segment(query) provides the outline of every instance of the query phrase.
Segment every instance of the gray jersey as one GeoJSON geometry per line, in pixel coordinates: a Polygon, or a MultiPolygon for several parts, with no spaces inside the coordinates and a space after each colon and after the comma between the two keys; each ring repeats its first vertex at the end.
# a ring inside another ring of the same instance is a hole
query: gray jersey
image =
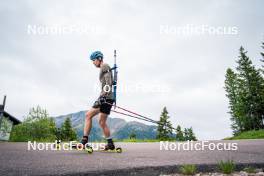
{"type": "Polygon", "coordinates": [[[112,68],[107,64],[105,63],[101,65],[100,70],[99,78],[101,83],[101,91],[100,96],[104,96],[108,99],[113,99],[113,93],[112,89],[113,81],[112,71],[110,69],[112,68]]]}

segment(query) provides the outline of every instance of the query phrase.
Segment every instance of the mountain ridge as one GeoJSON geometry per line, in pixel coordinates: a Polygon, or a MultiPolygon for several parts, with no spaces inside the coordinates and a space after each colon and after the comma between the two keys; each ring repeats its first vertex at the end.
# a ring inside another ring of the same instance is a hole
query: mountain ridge
{"type": "MultiPolygon", "coordinates": [[[[157,130],[157,126],[153,125],[149,125],[136,121],[127,121],[123,119],[119,118],[111,117],[109,116],[107,120],[107,124],[109,127],[113,138],[116,139],[120,140],[129,138],[130,134],[132,133],[136,134],[136,138],[139,139],[155,139],[156,137],[157,130]]],[[[81,111],[73,113],[69,113],[65,115],[61,115],[56,117],[53,117],[55,121],[55,123],[57,127],[61,127],[67,117],[70,117],[71,122],[73,127],[76,131],[78,138],[81,138],[83,135],[83,130],[85,118],[85,115],[86,111],[81,111]]],[[[89,138],[90,141],[99,141],[104,139],[104,138],[102,130],[99,125],[98,120],[98,116],[95,116],[92,121],[93,123],[91,131],[89,138]]]]}

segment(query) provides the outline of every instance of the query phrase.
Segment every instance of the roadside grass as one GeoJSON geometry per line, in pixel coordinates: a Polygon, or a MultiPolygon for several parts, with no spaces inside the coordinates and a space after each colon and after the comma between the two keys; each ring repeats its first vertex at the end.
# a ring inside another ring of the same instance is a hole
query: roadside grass
{"type": "Polygon", "coordinates": [[[231,160],[224,161],[220,160],[222,161],[218,162],[218,168],[221,172],[225,174],[229,174],[233,173],[235,169],[235,165],[233,161],[231,160]]]}
{"type": "MultiPolygon", "coordinates": [[[[149,143],[154,142],[167,141],[174,142],[178,142],[174,139],[168,139],[164,140],[156,139],[136,139],[132,138],[134,139],[126,139],[118,140],[114,139],[114,142],[126,142],[131,143],[129,142],[134,143],[147,142],[151,142],[149,143]]],[[[183,142],[182,140],[181,142],[183,142]]]]}
{"type": "Polygon", "coordinates": [[[251,131],[243,132],[235,136],[231,137],[224,138],[224,140],[232,140],[247,139],[264,139],[264,130],[253,130],[251,131]]]}
{"type": "Polygon", "coordinates": [[[256,173],[256,169],[252,167],[251,168],[250,166],[245,168],[242,170],[248,173],[256,173]]]}
{"type": "MultiPolygon", "coordinates": [[[[160,142],[160,140],[156,139],[113,139],[114,142],[122,142],[133,143],[148,142],[160,142]]],[[[104,139],[100,140],[90,141],[93,143],[104,143],[107,141],[104,139]]]]}
{"type": "Polygon", "coordinates": [[[195,165],[187,164],[180,167],[180,172],[185,175],[194,175],[195,174],[197,169],[195,165]]]}
{"type": "MultiPolygon", "coordinates": [[[[163,140],[155,139],[113,139],[114,142],[123,142],[132,143],[136,143],[151,142],[149,143],[154,142],[159,142],[163,140]]],[[[100,140],[89,141],[89,142],[96,143],[104,143],[107,141],[104,139],[100,140]]],[[[173,139],[169,139],[171,140],[165,140],[168,141],[174,141],[174,142],[177,140],[173,139]]]]}
{"type": "Polygon", "coordinates": [[[122,140],[116,140],[116,142],[128,142],[135,143],[140,142],[138,143],[143,142],[158,142],[161,140],[155,139],[124,139],[122,140]]]}

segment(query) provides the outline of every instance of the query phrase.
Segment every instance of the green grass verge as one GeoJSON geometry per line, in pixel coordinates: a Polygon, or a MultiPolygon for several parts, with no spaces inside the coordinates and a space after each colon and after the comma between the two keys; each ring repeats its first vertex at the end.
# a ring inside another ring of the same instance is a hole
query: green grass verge
{"type": "Polygon", "coordinates": [[[237,135],[233,137],[229,137],[224,139],[225,140],[232,140],[247,139],[264,139],[264,130],[253,130],[251,131],[243,132],[238,135],[237,135]]]}
{"type": "Polygon", "coordinates": [[[187,164],[180,167],[180,172],[185,175],[194,175],[195,174],[197,169],[195,165],[187,164]]]}
{"type": "Polygon", "coordinates": [[[161,140],[153,139],[124,139],[122,140],[116,140],[116,142],[129,142],[133,143],[142,142],[158,142],[161,140]]]}
{"type": "Polygon", "coordinates": [[[229,161],[220,161],[218,164],[218,168],[222,173],[227,174],[232,174],[230,173],[234,172],[235,168],[235,165],[233,161],[231,160],[227,160],[229,161]]]}
{"type": "Polygon", "coordinates": [[[247,167],[242,170],[248,173],[256,173],[256,169],[252,167],[247,167]]]}
{"type": "MultiPolygon", "coordinates": [[[[113,138],[113,141],[116,142],[123,142],[134,143],[147,142],[151,142],[149,143],[153,142],[168,141],[174,142],[177,140],[173,139],[164,140],[154,139],[117,139],[113,138]]],[[[100,140],[90,141],[88,142],[97,143],[104,143],[107,141],[104,139],[100,140]]],[[[77,140],[80,141],[81,141],[81,139],[77,140]]],[[[182,140],[181,142],[183,142],[182,140]]]]}
{"type": "MultiPolygon", "coordinates": [[[[149,143],[154,142],[166,141],[175,142],[179,142],[179,141],[177,141],[174,139],[166,139],[162,140],[158,139],[124,139],[120,140],[113,140],[116,142],[129,142],[134,143],[147,142],[151,142],[149,143]]],[[[185,142],[184,141],[180,141],[180,142],[185,142]]]]}

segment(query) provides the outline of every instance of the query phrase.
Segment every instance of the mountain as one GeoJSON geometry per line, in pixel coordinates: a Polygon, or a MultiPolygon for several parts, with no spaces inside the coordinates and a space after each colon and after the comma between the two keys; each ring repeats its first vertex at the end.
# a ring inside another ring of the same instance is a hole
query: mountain
{"type": "Polygon", "coordinates": [[[125,139],[130,137],[128,136],[132,133],[134,133],[136,135],[137,139],[155,139],[156,137],[156,135],[157,127],[152,125],[148,125],[141,123],[133,121],[127,123],[117,131],[114,134],[115,137],[119,139],[125,139]]]}
{"type": "MultiPolygon", "coordinates": [[[[132,133],[136,134],[137,139],[155,139],[156,137],[157,127],[153,125],[146,125],[146,124],[134,121],[128,122],[123,119],[119,118],[115,118],[109,117],[108,116],[107,123],[111,131],[111,133],[114,139],[126,139],[130,137],[128,136],[132,133]]],[[[67,117],[70,117],[72,124],[73,128],[76,130],[78,138],[81,138],[83,135],[83,130],[85,118],[85,115],[86,111],[82,111],[74,113],[73,113],[56,117],[54,117],[55,122],[57,127],[61,127],[63,123],[67,117]]],[[[96,141],[104,139],[104,137],[101,129],[98,122],[98,116],[97,116],[93,118],[93,123],[92,128],[89,139],[91,141],[96,141]]]]}

